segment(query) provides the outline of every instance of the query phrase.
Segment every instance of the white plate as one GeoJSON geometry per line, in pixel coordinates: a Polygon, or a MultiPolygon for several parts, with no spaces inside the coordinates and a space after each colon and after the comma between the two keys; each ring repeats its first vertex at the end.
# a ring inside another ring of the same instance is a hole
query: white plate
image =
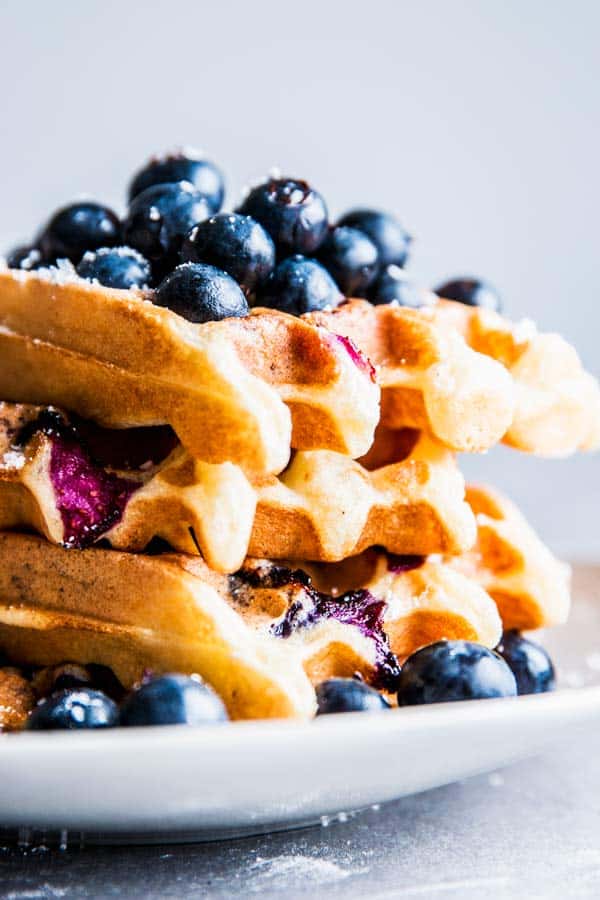
{"type": "Polygon", "coordinates": [[[580,568],[577,581],[578,600],[570,624],[544,639],[559,666],[564,684],[580,684],[547,695],[401,709],[377,716],[354,714],[324,717],[307,724],[279,721],[241,722],[214,729],[157,728],[81,733],[30,733],[4,736],[0,741],[0,826],[85,831],[86,837],[153,840],[209,839],[231,834],[290,827],[396,798],[489,770],[538,752],[545,746],[572,734],[572,729],[600,715],[600,688],[597,684],[600,665],[600,568],[580,568]]]}

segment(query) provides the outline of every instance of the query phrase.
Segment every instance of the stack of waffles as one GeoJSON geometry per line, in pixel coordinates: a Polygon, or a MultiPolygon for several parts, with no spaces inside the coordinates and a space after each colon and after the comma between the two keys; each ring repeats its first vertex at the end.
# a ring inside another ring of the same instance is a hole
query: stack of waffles
{"type": "Polygon", "coordinates": [[[402,661],[421,646],[437,640],[463,638],[495,648],[504,628],[533,629],[565,622],[569,607],[569,570],[550,553],[511,502],[487,486],[466,486],[454,458],[458,452],[484,453],[500,441],[526,453],[559,457],[600,445],[600,390],[567,343],[526,323],[513,324],[494,312],[424,295],[421,309],[349,300],[335,309],[296,317],[270,309],[254,309],[249,316],[196,325],[152,303],[152,292],[111,290],[56,269],[0,272],[0,490],[0,651],[17,665],[50,666],[67,661],[108,666],[127,687],[148,671],[198,673],[219,693],[232,718],[309,717],[315,713],[315,685],[330,677],[356,675],[392,697],[402,661]]]}

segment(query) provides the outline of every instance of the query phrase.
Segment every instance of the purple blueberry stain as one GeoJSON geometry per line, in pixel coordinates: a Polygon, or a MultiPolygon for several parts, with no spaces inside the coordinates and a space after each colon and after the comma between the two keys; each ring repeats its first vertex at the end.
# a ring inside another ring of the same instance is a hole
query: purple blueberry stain
{"type": "Polygon", "coordinates": [[[295,632],[315,625],[322,620],[331,619],[356,627],[362,635],[373,642],[375,653],[375,676],[371,683],[376,687],[394,692],[400,673],[400,667],[397,658],[390,648],[387,636],[383,629],[384,616],[387,605],[385,601],[377,598],[366,589],[353,590],[337,597],[317,591],[304,571],[273,567],[273,573],[266,566],[264,570],[243,570],[236,577],[254,587],[277,588],[290,585],[298,588],[284,616],[270,627],[271,633],[276,637],[287,639],[295,632]]]}
{"type": "Polygon", "coordinates": [[[376,383],[376,370],[370,360],[356,345],[352,339],[338,334],[333,335],[337,343],[341,344],[350,357],[354,364],[366,375],[370,378],[373,383],[376,383]]]}
{"type": "Polygon", "coordinates": [[[56,434],[51,437],[50,475],[56,502],[63,524],[63,543],[67,547],[80,549],[91,544],[121,520],[128,501],[140,484],[116,475],[95,465],[80,444],[69,436],[56,434]]]}

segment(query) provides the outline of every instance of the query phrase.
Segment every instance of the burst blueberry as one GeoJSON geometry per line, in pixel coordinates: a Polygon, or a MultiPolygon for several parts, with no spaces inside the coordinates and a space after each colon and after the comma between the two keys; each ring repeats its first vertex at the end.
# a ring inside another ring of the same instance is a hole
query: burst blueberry
{"type": "Polygon", "coordinates": [[[357,229],[345,226],[338,226],[330,230],[318,252],[318,259],[327,268],[342,292],[348,297],[362,297],[376,275],[378,268],[378,252],[373,242],[362,232],[357,229]]]}
{"type": "Polygon", "coordinates": [[[140,252],[144,257],[152,262],[160,263],[161,271],[172,268],[177,264],[182,243],[184,239],[194,226],[205,219],[210,215],[210,209],[204,197],[190,184],[186,182],[153,185],[135,197],[130,206],[128,214],[124,222],[124,236],[127,244],[140,252]]]}
{"type": "Polygon", "coordinates": [[[204,263],[186,263],[179,266],[161,282],[153,297],[154,303],[160,306],[167,307],[193,323],[202,323],[232,317],[247,316],[249,311],[246,299],[240,287],[226,272],[204,263]]]}
{"type": "Polygon", "coordinates": [[[210,264],[225,271],[233,277],[247,294],[253,293],[259,285],[263,283],[273,270],[275,265],[275,247],[271,238],[262,226],[249,216],[237,214],[221,214],[212,217],[194,227],[184,242],[181,253],[182,262],[202,262],[210,264]]]}
{"type": "Polygon", "coordinates": [[[270,307],[295,315],[300,315],[304,313],[338,305],[344,297],[328,271],[317,261],[298,254],[281,261],[265,284],[257,301],[259,305],[270,307]]]}
{"type": "Polygon", "coordinates": [[[214,725],[224,723],[228,717],[222,702],[213,690],[198,678],[179,674],[167,674],[144,682],[130,693],[121,706],[120,717],[120,724],[126,726],[172,725],[178,724],[195,725],[214,725]]]}
{"type": "Polygon", "coordinates": [[[515,677],[519,694],[526,694],[541,693],[553,690],[555,686],[555,671],[551,660],[545,649],[536,643],[524,637],[517,630],[511,630],[504,633],[501,641],[496,649],[506,662],[512,671],[515,677]]]}
{"type": "Polygon", "coordinates": [[[498,293],[489,283],[473,278],[460,278],[447,281],[435,288],[435,293],[442,298],[459,302],[471,306],[475,306],[499,312],[501,308],[501,301],[498,293]]]}
{"type": "Polygon", "coordinates": [[[40,702],[30,715],[25,728],[32,730],[72,730],[105,728],[117,725],[118,709],[114,701],[101,692],[82,687],[61,691],[40,702]]]}
{"type": "Polygon", "coordinates": [[[371,209],[354,209],[342,216],[337,224],[358,229],[366,235],[375,245],[378,251],[380,266],[386,266],[392,264],[403,266],[407,260],[412,239],[397,219],[388,213],[371,209]]]}
{"type": "Polygon", "coordinates": [[[133,178],[129,188],[129,202],[149,187],[159,184],[187,181],[199,192],[206,201],[211,213],[218,212],[222,205],[224,194],[224,181],[222,173],[214,163],[202,158],[193,151],[179,151],[151,159],[133,178]]]}
{"type": "Polygon", "coordinates": [[[482,645],[462,640],[450,640],[435,643],[422,648],[407,659],[402,668],[398,684],[398,702],[400,706],[427,704],[441,702],[516,696],[517,690],[515,677],[502,657],[482,645]]]}
{"type": "Polygon", "coordinates": [[[106,287],[118,289],[143,288],[150,284],[151,274],[150,264],[139,252],[129,247],[117,247],[115,248],[101,248],[95,252],[87,251],[77,267],[77,272],[80,277],[91,281],[95,281],[106,287]]]}
{"type": "Polygon", "coordinates": [[[107,207],[91,201],[83,201],[63,207],[54,214],[45,227],[38,241],[44,259],[53,260],[65,258],[77,265],[86,251],[93,251],[99,248],[117,246],[121,241],[121,226],[119,220],[113,211],[107,207]]]}
{"type": "Polygon", "coordinates": [[[326,205],[321,195],[305,181],[288,178],[272,178],[251,190],[237,211],[249,215],[258,221],[271,236],[276,245],[279,255],[284,256],[296,253],[310,254],[316,251],[326,236],[328,227],[328,214],[326,205]]]}
{"type": "Polygon", "coordinates": [[[413,279],[400,267],[394,264],[385,267],[371,286],[368,292],[368,298],[374,305],[392,303],[411,308],[419,308],[427,303],[427,293],[415,283],[413,279]]]}
{"type": "Polygon", "coordinates": [[[319,684],[316,689],[317,703],[317,715],[350,712],[365,712],[376,713],[386,710],[391,707],[378,691],[357,679],[347,678],[333,678],[319,684]]]}

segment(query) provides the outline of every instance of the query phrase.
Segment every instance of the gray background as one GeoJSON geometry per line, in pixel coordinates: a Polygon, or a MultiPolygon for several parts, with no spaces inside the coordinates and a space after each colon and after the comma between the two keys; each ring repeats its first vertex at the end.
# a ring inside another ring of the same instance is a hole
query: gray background
{"type": "MultiPolygon", "coordinates": [[[[529,315],[546,329],[557,329],[575,342],[591,370],[600,373],[597,347],[600,318],[599,205],[600,118],[598,94],[600,5],[593,0],[547,0],[372,2],[203,2],[30,2],[6,0],[0,5],[2,107],[0,153],[3,246],[31,235],[54,207],[85,192],[122,208],[125,185],[132,171],[152,152],[183,143],[199,145],[228,172],[229,202],[234,204],[242,187],[276,165],[288,174],[306,177],[326,195],[333,215],[354,204],[373,204],[395,210],[416,237],[411,269],[428,285],[453,274],[478,273],[498,285],[513,316],[529,315]]],[[[578,557],[600,556],[598,457],[544,463],[503,450],[467,462],[467,471],[510,490],[555,549],[578,557]]]]}

